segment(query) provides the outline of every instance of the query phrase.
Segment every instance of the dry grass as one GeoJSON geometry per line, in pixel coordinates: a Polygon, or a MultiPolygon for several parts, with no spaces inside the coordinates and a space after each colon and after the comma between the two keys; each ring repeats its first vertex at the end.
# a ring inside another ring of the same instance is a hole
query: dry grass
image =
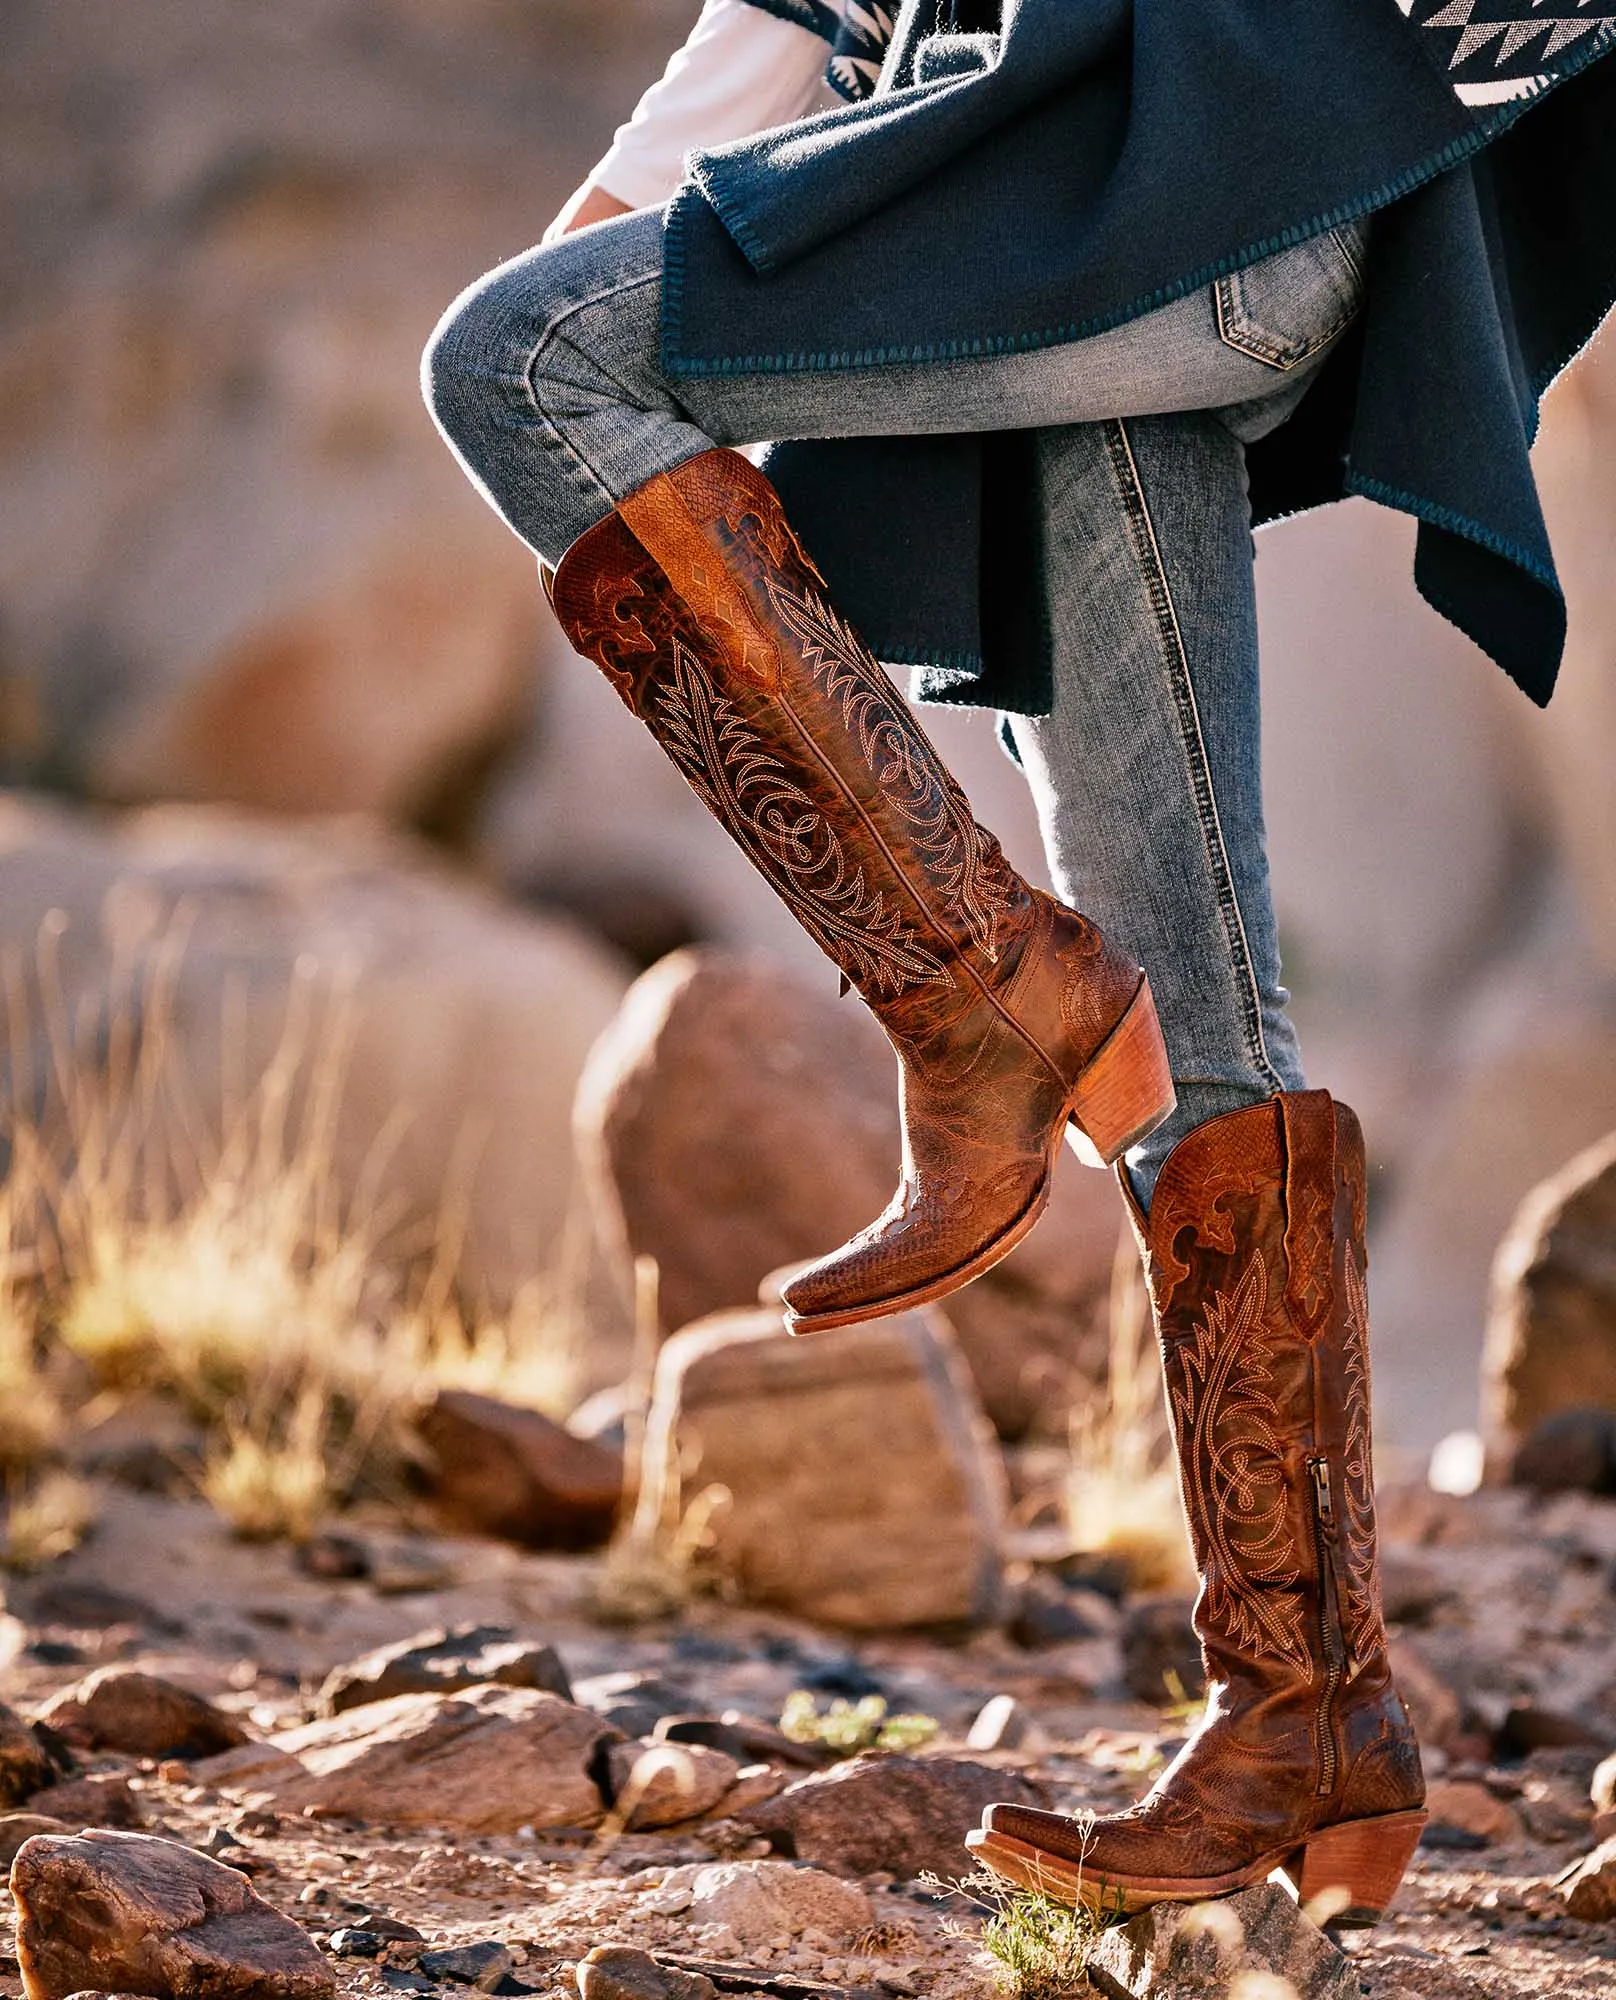
{"type": "Polygon", "coordinates": [[[11,1476],[49,1462],[68,1438],[62,1381],[77,1382],[78,1400],[154,1392],[178,1402],[209,1434],[202,1491],[244,1537],[303,1536],[357,1495],[398,1495],[413,1454],[410,1419],[423,1380],[456,1382],[554,1411],[569,1405],[577,1377],[577,1345],[555,1276],[538,1282],[501,1317],[476,1312],[455,1290],[465,1214],[451,1161],[443,1215],[413,1280],[379,1192],[403,1119],[377,1135],[353,1188],[339,1189],[334,1144],[354,1017],[350,981],[300,965],[291,978],[278,1045],[256,1079],[238,1078],[242,1020],[226,1018],[218,1129],[207,1130],[174,1024],[174,992],[188,928],[182,915],[141,958],[117,965],[94,1018],[70,1022],[59,971],[60,926],[47,925],[32,965],[11,954],[3,965],[8,1066],[4,1130],[11,1165],[0,1206],[0,1470],[11,1476]]]}
{"type": "Polygon", "coordinates": [[[1108,1369],[1105,1390],[1074,1411],[1070,1425],[1070,1469],[1063,1503],[1067,1524],[1075,1548],[1114,1555],[1125,1561],[1137,1588],[1152,1590],[1189,1587],[1193,1570],[1162,1390],[1160,1361],[1138,1252],[1130,1231],[1123,1231],[1113,1267],[1108,1326],[1108,1369]]]}
{"type": "Polygon", "coordinates": [[[32,1573],[77,1548],[94,1526],[98,1510],[94,1492],[85,1481],[63,1470],[47,1470],[30,1486],[10,1499],[6,1510],[0,1560],[6,1569],[16,1573],[32,1573]]]}
{"type": "Polygon", "coordinates": [[[1070,1905],[1034,1891],[1012,1887],[984,1870],[954,1882],[923,1874],[921,1883],[941,1900],[964,1902],[982,1915],[979,1934],[952,1920],[944,1925],[945,1932],[983,1949],[994,1960],[998,1985],[1015,2000],[1075,2000],[1091,1991],[1087,1970],[1095,1945],[1117,1913],[1070,1905]]]}

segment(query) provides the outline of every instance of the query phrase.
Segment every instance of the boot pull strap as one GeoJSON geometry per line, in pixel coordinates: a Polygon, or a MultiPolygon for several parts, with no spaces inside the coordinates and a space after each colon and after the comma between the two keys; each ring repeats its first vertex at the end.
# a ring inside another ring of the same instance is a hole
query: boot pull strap
{"type": "Polygon", "coordinates": [[[1305,1338],[1312,1339],[1327,1316],[1334,1284],[1334,1222],[1337,1136],[1335,1106],[1328,1091],[1285,1093],[1277,1099],[1284,1122],[1287,1302],[1293,1321],[1305,1338]]]}

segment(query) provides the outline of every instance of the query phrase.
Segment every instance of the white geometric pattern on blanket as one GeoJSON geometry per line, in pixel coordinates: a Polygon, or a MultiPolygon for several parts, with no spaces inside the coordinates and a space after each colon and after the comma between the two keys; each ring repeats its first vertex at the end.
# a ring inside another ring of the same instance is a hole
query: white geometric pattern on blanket
{"type": "Polygon", "coordinates": [[[1475,109],[1536,95],[1616,34],[1616,15],[1594,12],[1590,0],[1394,0],[1402,13],[1418,28],[1435,36],[1441,45],[1448,77],[1460,101],[1475,109]]]}

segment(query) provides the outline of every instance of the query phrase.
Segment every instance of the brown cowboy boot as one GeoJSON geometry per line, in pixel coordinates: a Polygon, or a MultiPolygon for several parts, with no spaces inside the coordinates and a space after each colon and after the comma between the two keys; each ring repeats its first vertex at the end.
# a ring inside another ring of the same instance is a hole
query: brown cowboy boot
{"type": "Polygon", "coordinates": [[[1298,1092],[1207,1122],[1179,1143],[1161,1172],[1147,1223],[1128,1194],[1155,1306],[1183,1492],[1201,1587],[1195,1615],[1210,1683],[1206,1712],[1189,1741],[1140,1805],[1090,1821],[996,1805],[967,1843],[994,1872],[1069,1901],[1117,1911],[1228,1894],[1283,1868],[1304,1901],[1326,1895],[1336,1925],[1372,1925],[1395,1893],[1426,1821],[1419,1748],[1389,1668],[1379,1594],[1372,1473],[1364,1250],[1365,1176],[1362,1136],[1355,1115],[1324,1092],[1298,1092]]]}
{"type": "Polygon", "coordinates": [[[888,1212],[846,1247],[797,1274],[784,1293],[795,1331],[825,1329],[939,1298],[991,1266],[1021,1239],[1045,1207],[1054,1155],[1070,1122],[1097,1163],[1109,1163],[1168,1115],[1175,1099],[1148,985],[1138,967],[1108,948],[1091,922],[1029,886],[1005,861],[876,661],[833,609],[768,480],[739,453],[714,449],[649,482],[567,551],[552,582],[552,602],[570,642],[600,666],[737,843],[874,1011],[898,1053],[904,1130],[904,1180],[888,1212]]]}

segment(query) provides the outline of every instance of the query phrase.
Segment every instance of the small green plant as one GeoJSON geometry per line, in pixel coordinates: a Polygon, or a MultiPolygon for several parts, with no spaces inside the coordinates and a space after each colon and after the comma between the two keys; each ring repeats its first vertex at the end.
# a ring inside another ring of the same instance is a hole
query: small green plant
{"type": "Polygon", "coordinates": [[[955,1921],[944,1922],[944,1933],[981,1946],[994,1961],[998,1984],[1016,2000],[1072,2000],[1089,1992],[1087,1967],[1099,1938],[1118,1913],[1085,1905],[1072,1906],[1030,1889],[1012,1888],[985,1870],[953,1882],[928,1874],[919,1879],[939,1900],[961,1899],[983,1913],[979,1933],[955,1921]]]}
{"type": "Polygon", "coordinates": [[[828,1708],[821,1712],[811,1692],[799,1689],[787,1697],[779,1722],[780,1731],[793,1742],[821,1745],[847,1757],[871,1749],[906,1751],[919,1747],[937,1734],[939,1725],[935,1718],[917,1713],[889,1715],[885,1698],[870,1694],[856,1702],[833,1698],[828,1708]]]}
{"type": "Polygon", "coordinates": [[[1087,1966],[1094,1947],[1105,1926],[1101,1918],[1085,1905],[1069,1906],[1032,1891],[1019,1891],[1009,1895],[998,1910],[984,1921],[981,1934],[982,1947],[996,1960],[1004,1986],[1020,2000],[1059,2000],[1088,1991],[1087,1966]]]}

